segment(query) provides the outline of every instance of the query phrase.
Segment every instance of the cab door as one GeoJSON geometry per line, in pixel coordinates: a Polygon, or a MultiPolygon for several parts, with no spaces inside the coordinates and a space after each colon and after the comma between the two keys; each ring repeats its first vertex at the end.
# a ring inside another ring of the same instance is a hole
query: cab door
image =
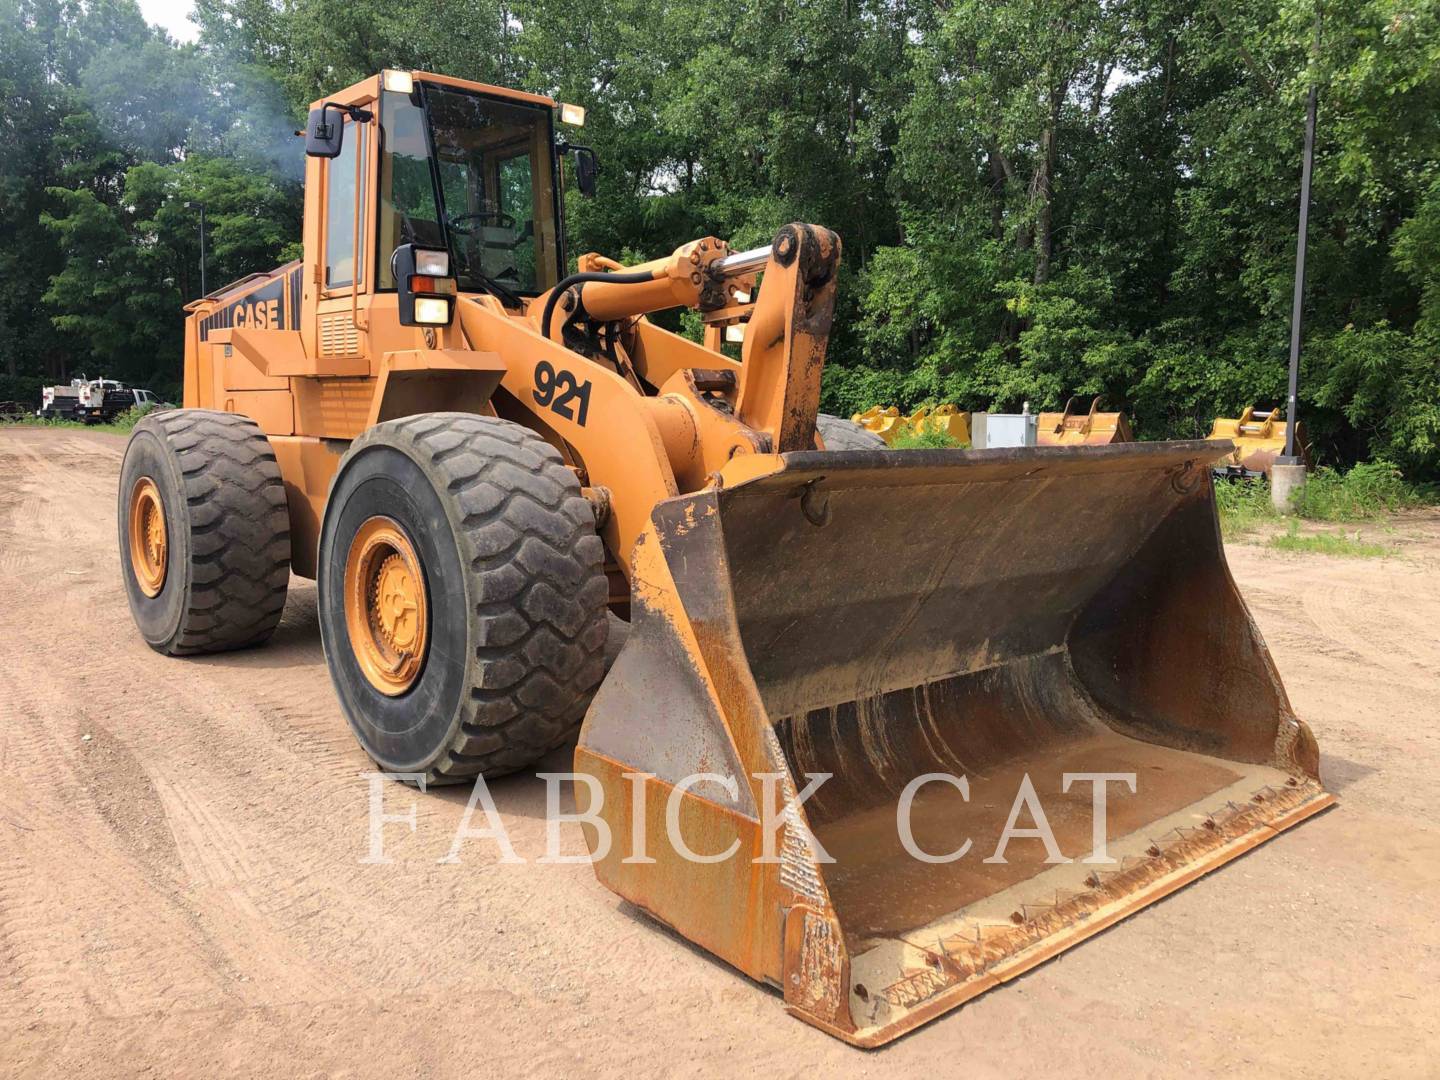
{"type": "Polygon", "coordinates": [[[367,341],[368,310],[373,292],[370,251],[373,214],[369,213],[372,137],[372,124],[345,119],[341,153],[337,157],[323,160],[320,251],[316,313],[316,354],[319,359],[364,356],[368,354],[367,341]]]}
{"type": "Polygon", "coordinates": [[[306,289],[308,332],[314,336],[303,344],[313,362],[313,375],[291,379],[297,431],[308,436],[351,440],[364,429],[369,412],[378,358],[370,325],[375,290],[373,185],[374,171],[374,123],[345,118],[340,155],[327,159],[311,159],[306,182],[314,184],[314,197],[307,191],[307,213],[314,212],[318,224],[307,235],[307,261],[312,260],[306,289]]]}

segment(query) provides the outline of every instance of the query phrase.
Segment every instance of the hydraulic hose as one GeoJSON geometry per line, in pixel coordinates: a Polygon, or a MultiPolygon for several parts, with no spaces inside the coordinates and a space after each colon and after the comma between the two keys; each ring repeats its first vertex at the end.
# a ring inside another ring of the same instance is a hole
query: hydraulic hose
{"type": "Polygon", "coordinates": [[[642,284],[655,280],[655,275],[649,271],[625,273],[601,272],[583,272],[573,274],[565,278],[551,291],[542,314],[542,335],[549,340],[553,312],[559,298],[573,286],[591,282],[603,282],[613,284],[642,284]]]}

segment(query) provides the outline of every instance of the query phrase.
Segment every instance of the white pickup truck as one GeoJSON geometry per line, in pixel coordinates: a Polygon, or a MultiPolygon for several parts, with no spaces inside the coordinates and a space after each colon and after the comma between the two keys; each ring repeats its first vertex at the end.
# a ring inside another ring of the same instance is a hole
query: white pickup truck
{"type": "Polygon", "coordinates": [[[121,382],[111,379],[87,379],[83,378],[73,379],[69,386],[51,386],[42,389],[42,403],[37,415],[46,418],[81,420],[90,423],[107,421],[133,407],[159,404],[159,399],[149,390],[127,387],[121,382]]]}
{"type": "Polygon", "coordinates": [[[128,387],[116,380],[98,379],[89,382],[80,389],[77,411],[78,417],[88,423],[107,421],[131,408],[139,406],[152,406],[160,402],[150,390],[128,387]]]}

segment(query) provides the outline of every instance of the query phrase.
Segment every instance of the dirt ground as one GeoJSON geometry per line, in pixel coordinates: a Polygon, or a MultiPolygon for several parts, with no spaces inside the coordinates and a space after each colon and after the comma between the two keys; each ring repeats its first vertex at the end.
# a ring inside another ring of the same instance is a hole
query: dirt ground
{"type": "MultiPolygon", "coordinates": [[[[785,1015],[778,996],[660,929],[598,885],[588,865],[535,865],[544,848],[545,786],[531,774],[491,785],[523,865],[500,865],[486,842],[468,844],[460,865],[441,865],[467,795],[385,789],[387,811],[417,807],[417,830],[386,829],[391,865],[367,865],[367,768],[333,699],[318,639],[313,585],[296,580],[276,639],[259,651],[179,662],[152,653],[134,632],[117,573],[114,490],[124,439],[77,430],[0,428],[0,1022],[0,1075],[140,1075],[435,1076],[469,1074],[791,1075],[1148,1076],[1154,1075],[1415,1076],[1440,1074],[1440,583],[1440,515],[1414,517],[1396,526],[1397,558],[1350,560],[1232,545],[1230,562],[1300,712],[1320,739],[1324,778],[1341,805],[1053,961],[879,1052],[856,1051],[785,1015]]],[[[566,770],[563,750],[545,764],[566,770]]]]}

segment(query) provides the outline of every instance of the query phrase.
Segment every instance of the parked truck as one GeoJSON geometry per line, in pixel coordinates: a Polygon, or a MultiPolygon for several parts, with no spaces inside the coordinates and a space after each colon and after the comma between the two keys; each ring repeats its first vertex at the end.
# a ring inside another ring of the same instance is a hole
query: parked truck
{"type": "Polygon", "coordinates": [[[81,388],[86,385],[86,379],[82,376],[65,385],[59,384],[43,387],[41,393],[41,406],[35,414],[43,419],[58,419],[73,420],[78,418],[79,396],[81,388]]]}
{"type": "Polygon", "coordinates": [[[83,374],[66,385],[55,385],[42,388],[41,407],[36,414],[45,419],[75,420],[90,423],[105,422],[134,407],[159,405],[158,397],[147,389],[128,387],[121,381],[104,378],[87,379],[83,374]]]}
{"type": "Polygon", "coordinates": [[[122,382],[103,378],[90,381],[80,388],[76,410],[76,418],[88,423],[101,423],[111,420],[132,408],[159,404],[158,399],[150,390],[128,387],[122,382]]]}

